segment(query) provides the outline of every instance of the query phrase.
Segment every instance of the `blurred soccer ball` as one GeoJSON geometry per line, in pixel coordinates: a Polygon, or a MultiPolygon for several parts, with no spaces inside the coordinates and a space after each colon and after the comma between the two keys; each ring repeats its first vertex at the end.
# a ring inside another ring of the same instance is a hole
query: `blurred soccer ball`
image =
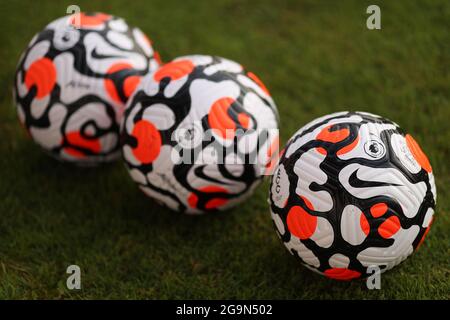
{"type": "Polygon", "coordinates": [[[178,58],[162,67],[144,79],[127,106],[122,133],[124,158],[128,166],[130,175],[146,194],[172,209],[190,213],[197,213],[226,209],[242,201],[252,192],[270,166],[272,158],[277,149],[278,135],[278,117],[275,105],[266,88],[254,74],[246,71],[237,63],[220,57],[193,55],[178,58]]]}
{"type": "Polygon", "coordinates": [[[34,140],[43,148],[56,158],[82,164],[93,164],[115,159],[120,155],[119,140],[119,127],[126,101],[140,82],[141,77],[158,66],[158,55],[154,51],[148,38],[138,29],[129,26],[123,19],[102,13],[81,13],[60,18],[52,22],[34,37],[20,59],[16,73],[14,93],[19,119],[34,140]]]}
{"type": "Polygon", "coordinates": [[[403,133],[395,123],[375,115],[361,112],[340,112],[316,119],[299,130],[288,142],[273,176],[270,191],[270,200],[272,219],[283,242],[291,253],[301,258],[305,266],[331,278],[344,280],[368,276],[368,267],[375,266],[384,271],[390,269],[404,260],[421,244],[431,225],[436,199],[436,189],[431,166],[427,158],[411,135],[403,133]]]}

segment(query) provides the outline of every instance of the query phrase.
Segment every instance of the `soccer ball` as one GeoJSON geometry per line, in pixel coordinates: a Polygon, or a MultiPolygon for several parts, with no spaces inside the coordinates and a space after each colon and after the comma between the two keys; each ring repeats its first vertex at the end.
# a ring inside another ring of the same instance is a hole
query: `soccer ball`
{"type": "Polygon", "coordinates": [[[102,13],[79,13],[74,15],[62,17],[52,22],[34,37],[21,57],[16,72],[14,91],[14,96],[20,121],[36,143],[57,159],[87,165],[113,160],[120,156],[119,129],[126,101],[138,85],[142,76],[158,67],[159,63],[158,54],[154,51],[148,38],[138,29],[129,26],[123,19],[102,13]]]}
{"type": "Polygon", "coordinates": [[[178,58],[160,68],[155,72],[145,77],[126,107],[122,131],[123,151],[124,158],[132,178],[146,194],[172,209],[188,213],[201,213],[226,209],[244,200],[255,188],[269,169],[277,150],[278,134],[278,116],[276,107],[267,89],[253,73],[245,71],[240,64],[223,58],[203,55],[193,55],[178,58]]]}
{"type": "Polygon", "coordinates": [[[281,158],[272,178],[269,198],[272,218],[277,231],[288,250],[300,258],[305,266],[328,277],[341,280],[365,277],[379,270],[383,272],[394,267],[407,258],[423,241],[431,225],[436,199],[436,189],[431,166],[426,156],[411,135],[403,133],[397,124],[378,116],[363,112],[340,112],[316,119],[299,130],[289,141],[281,153],[281,158]]]}

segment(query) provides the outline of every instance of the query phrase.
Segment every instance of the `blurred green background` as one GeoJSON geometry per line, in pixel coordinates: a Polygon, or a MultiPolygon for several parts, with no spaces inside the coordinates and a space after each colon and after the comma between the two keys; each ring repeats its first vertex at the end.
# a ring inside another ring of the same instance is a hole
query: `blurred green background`
{"type": "Polygon", "coordinates": [[[382,290],[367,290],[364,281],[336,282],[312,273],[289,255],[273,229],[267,205],[267,182],[243,205],[229,212],[193,217],[176,214],[158,206],[137,189],[120,162],[95,169],[81,169],[61,164],[49,158],[28,139],[18,123],[11,95],[15,67],[20,54],[34,34],[55,18],[65,15],[66,7],[74,1],[0,1],[0,299],[57,298],[194,298],[385,299],[450,299],[449,211],[450,107],[450,5],[449,1],[244,1],[228,0],[97,1],[75,1],[84,11],[102,11],[123,17],[149,35],[164,61],[183,55],[197,53],[219,55],[238,61],[261,78],[270,90],[279,108],[283,143],[301,126],[318,116],[341,110],[361,110],[380,114],[398,123],[416,138],[430,158],[437,181],[438,201],[435,220],[427,239],[419,251],[400,266],[382,275],[382,290]],[[82,291],[69,291],[66,287],[66,267],[75,263],[82,268],[82,291]],[[366,28],[366,9],[371,3],[381,6],[382,29],[371,31],[366,28]]]}

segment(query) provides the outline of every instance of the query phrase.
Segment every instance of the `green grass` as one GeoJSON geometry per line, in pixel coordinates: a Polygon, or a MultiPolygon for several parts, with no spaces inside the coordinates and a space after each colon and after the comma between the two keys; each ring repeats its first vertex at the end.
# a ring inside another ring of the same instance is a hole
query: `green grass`
{"type": "Polygon", "coordinates": [[[448,1],[376,1],[382,9],[382,31],[366,30],[366,9],[373,1],[291,1],[280,4],[270,0],[258,1],[223,0],[219,1],[76,1],[84,11],[104,11],[123,17],[149,34],[165,61],[180,55],[196,53],[221,55],[238,61],[257,74],[268,86],[280,110],[283,143],[302,125],[318,116],[345,109],[370,111],[394,120],[417,139],[431,160],[437,180],[438,198],[435,221],[427,239],[421,249],[400,266],[382,276],[382,290],[367,290],[364,281],[345,283],[328,280],[305,269],[286,251],[273,230],[267,203],[268,182],[262,185],[248,202],[232,211],[199,217],[182,216],[159,207],[138,190],[120,162],[95,169],[80,169],[58,163],[45,155],[25,135],[18,123],[11,96],[14,72],[20,53],[34,34],[50,21],[65,14],[66,7],[75,1],[22,1],[11,4],[2,0],[0,9],[0,299],[59,298],[199,298],[386,299],[450,299],[449,243],[450,181],[449,169],[450,121],[450,6],[448,1]],[[82,267],[82,291],[70,291],[65,288],[66,269],[72,263],[82,267]]]}

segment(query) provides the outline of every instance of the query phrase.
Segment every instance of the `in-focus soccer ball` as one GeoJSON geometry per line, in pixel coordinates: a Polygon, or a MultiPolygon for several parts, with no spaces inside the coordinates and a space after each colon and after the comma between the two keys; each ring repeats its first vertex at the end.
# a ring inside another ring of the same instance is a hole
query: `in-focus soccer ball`
{"type": "Polygon", "coordinates": [[[138,29],[129,26],[123,19],[102,13],[80,13],[56,19],[34,37],[21,57],[16,72],[14,95],[20,120],[35,142],[56,158],[80,164],[93,164],[115,159],[120,155],[119,136],[120,123],[126,101],[138,85],[142,76],[158,67],[159,55],[154,51],[148,38],[138,29]]]}
{"type": "Polygon", "coordinates": [[[305,266],[331,278],[343,280],[369,276],[379,268],[382,272],[392,268],[404,260],[421,244],[431,225],[436,199],[436,190],[431,165],[415,140],[408,134],[404,134],[396,124],[379,116],[362,112],[340,112],[316,119],[299,130],[289,141],[281,153],[281,158],[272,178],[270,190],[270,202],[272,218],[282,240],[290,252],[300,258],[305,266]]]}
{"type": "Polygon", "coordinates": [[[172,209],[188,213],[198,213],[226,209],[240,202],[251,193],[262,178],[278,148],[278,116],[276,107],[266,88],[252,72],[246,72],[240,64],[223,58],[203,55],[193,55],[178,58],[160,68],[155,72],[145,77],[127,106],[122,130],[123,146],[123,154],[131,176],[146,194],[172,209]]]}

